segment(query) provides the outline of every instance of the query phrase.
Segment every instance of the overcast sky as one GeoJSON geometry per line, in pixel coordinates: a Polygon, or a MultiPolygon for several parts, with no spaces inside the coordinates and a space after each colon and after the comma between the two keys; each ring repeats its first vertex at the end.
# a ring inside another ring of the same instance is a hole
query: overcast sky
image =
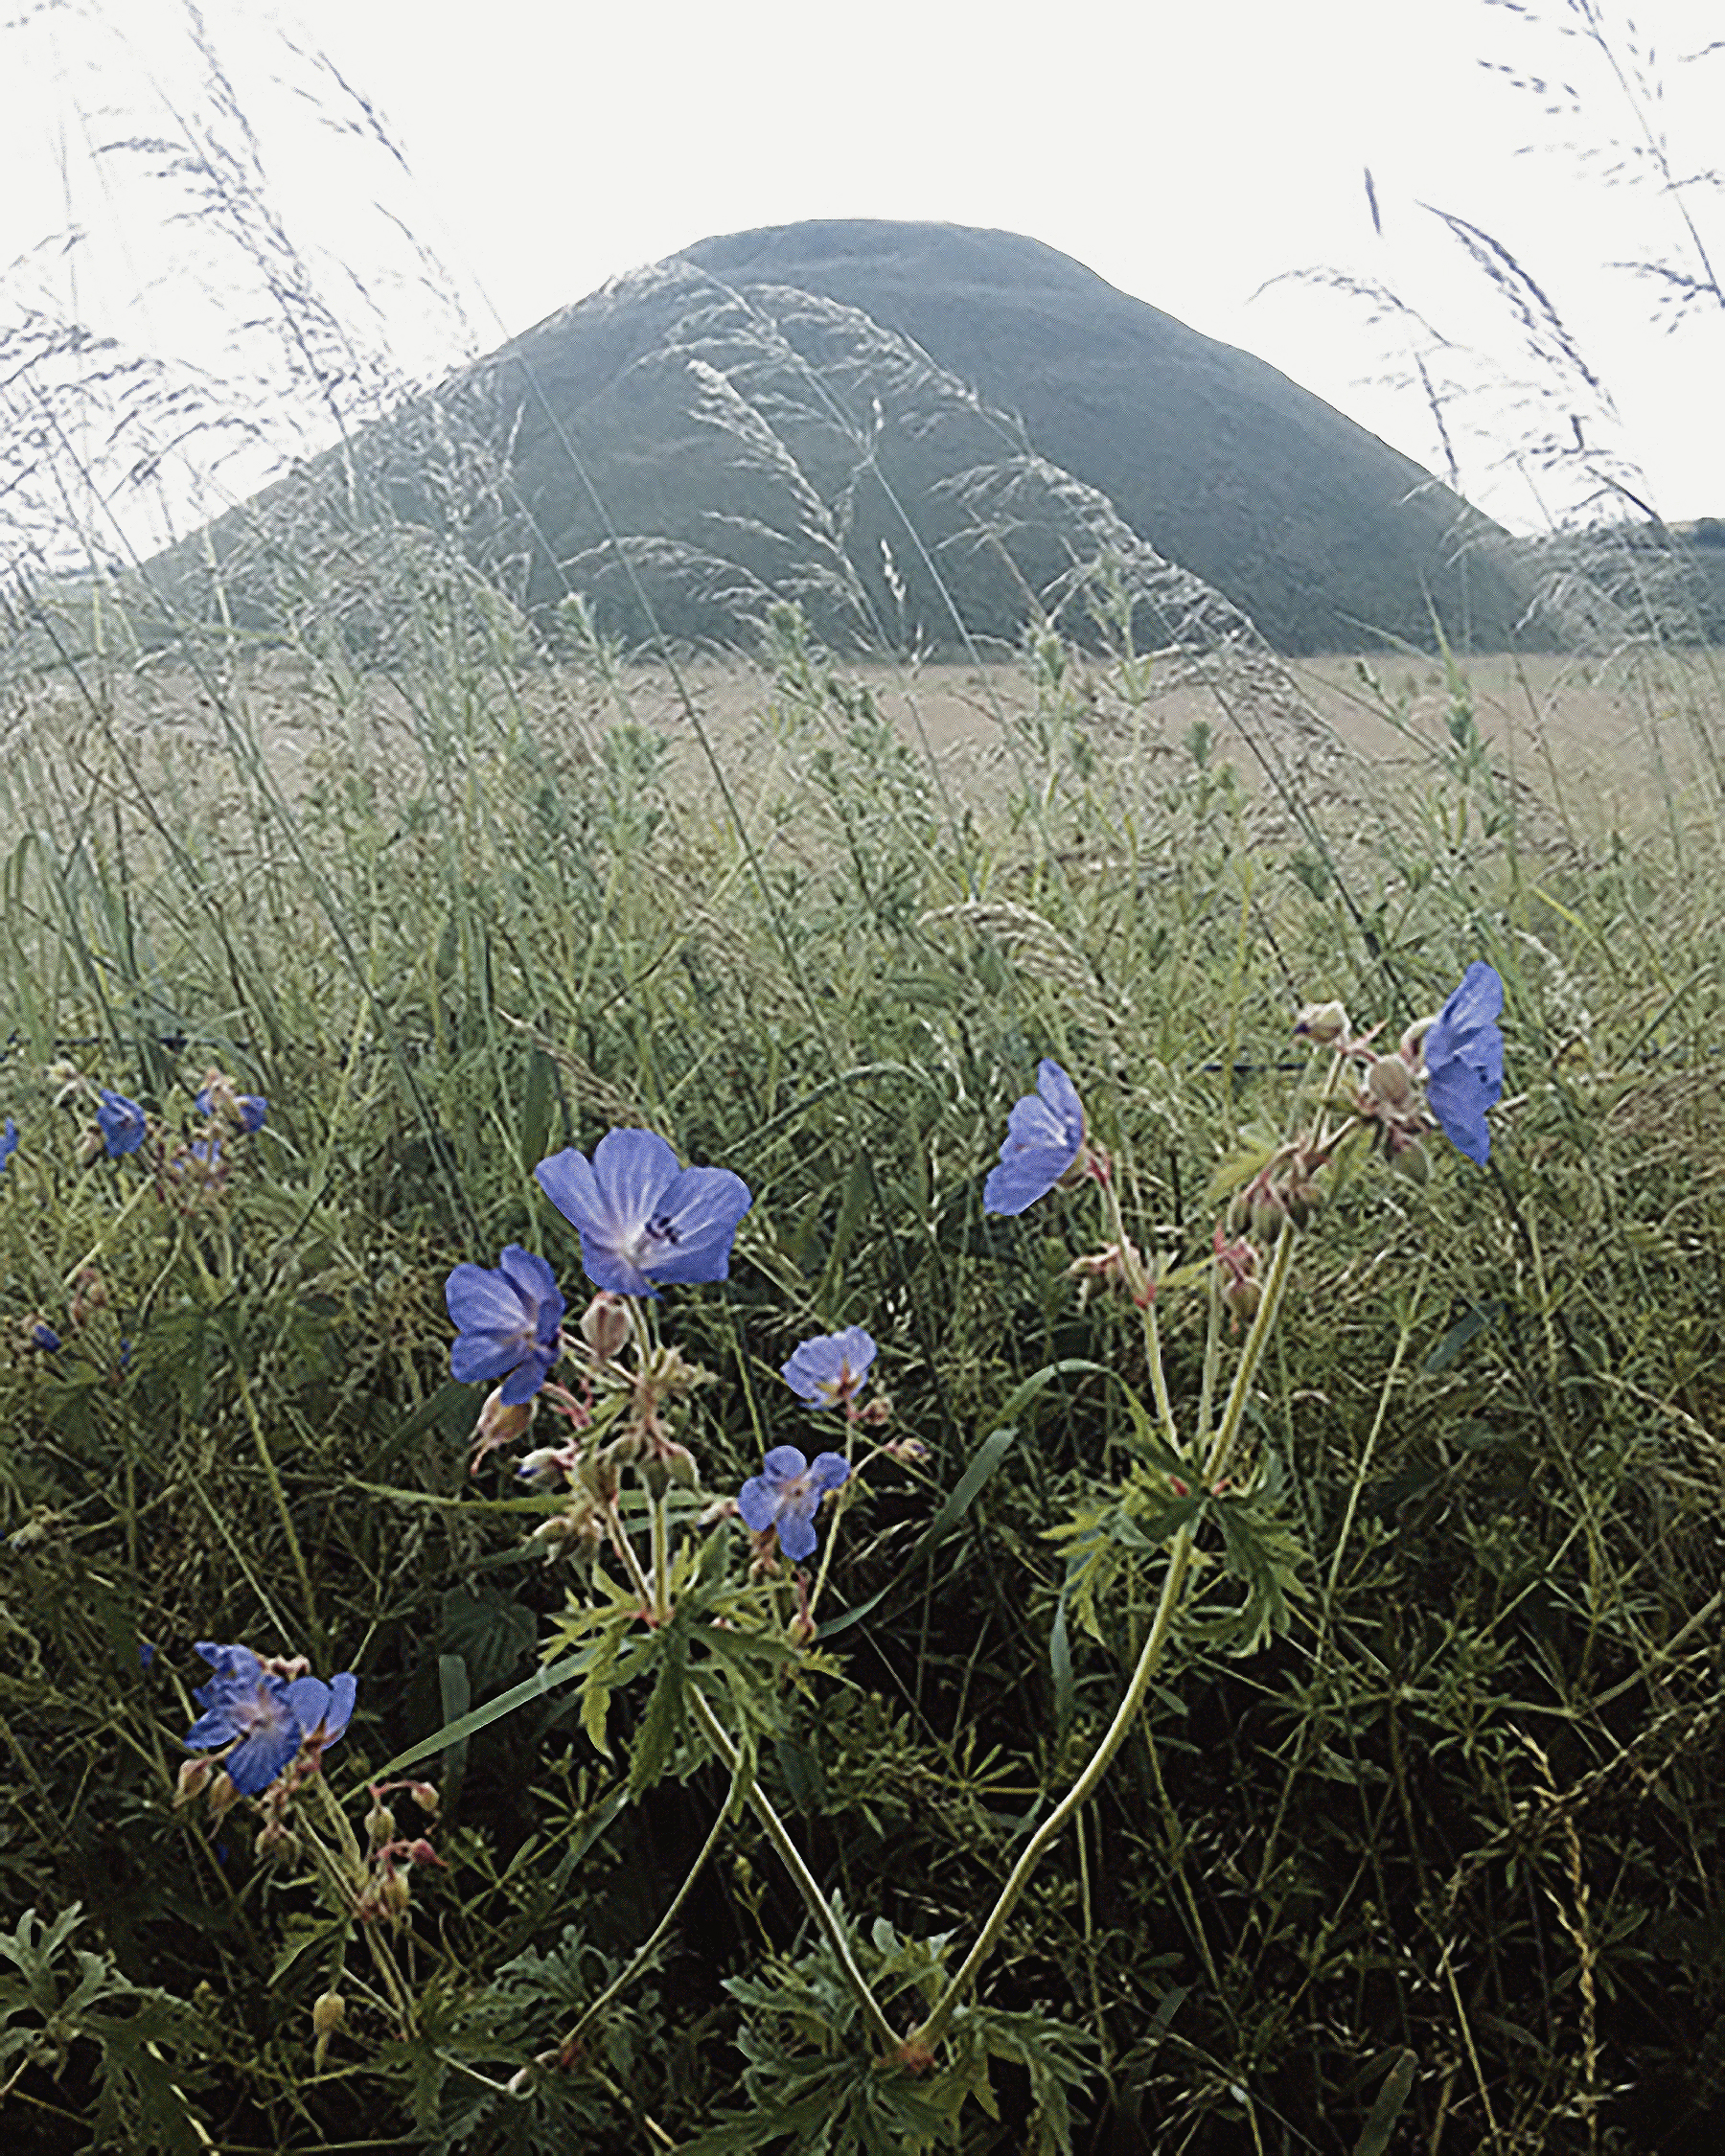
{"type": "MultiPolygon", "coordinates": [[[[1725,166],[1725,9],[1720,0],[1643,0],[1634,19],[1587,0],[1554,0],[1540,12],[1473,0],[1105,0],[1060,13],[1005,0],[879,0],[846,10],[804,0],[206,0],[203,21],[254,137],[212,104],[211,69],[178,0],[0,0],[19,12],[0,32],[0,325],[33,304],[258,398],[253,455],[279,453],[267,367],[244,356],[266,309],[216,217],[185,218],[197,183],[172,173],[172,149],[113,147],[198,137],[255,156],[285,234],[360,337],[421,378],[498,342],[621,271],[713,233],[830,215],[947,219],[1033,234],[1200,331],[1250,349],[1441,473],[1451,453],[1472,497],[1522,529],[1576,503],[1608,471],[1669,517],[1725,513],[1725,311],[1714,298],[1671,330],[1655,321],[1660,287],[1611,264],[1644,257],[1700,275],[1697,241],[1725,275],[1725,198],[1716,186],[1662,186],[1652,149],[1678,181],[1725,166]],[[1512,310],[1433,208],[1479,227],[1530,272],[1574,340],[1533,362],[1512,310]],[[1317,266],[1385,286],[1418,314],[1380,318],[1345,292],[1284,280],[1317,266]],[[1559,468],[1534,470],[1525,447],[1540,437],[1585,445],[1559,468]],[[1369,167],[1383,229],[1374,231],[1363,174],[1369,167]]],[[[316,440],[319,415],[295,412],[298,447],[316,440]]],[[[240,454],[222,483],[255,483],[240,454]]]]}

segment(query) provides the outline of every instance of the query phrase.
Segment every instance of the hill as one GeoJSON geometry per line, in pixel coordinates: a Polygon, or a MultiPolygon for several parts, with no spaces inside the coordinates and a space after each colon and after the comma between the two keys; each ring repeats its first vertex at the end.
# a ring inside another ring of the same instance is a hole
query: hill
{"type": "MultiPolygon", "coordinates": [[[[1525,609],[1529,587],[1500,532],[1409,460],[1261,361],[1194,332],[1048,246],[1013,234],[937,224],[843,219],[713,238],[610,283],[528,331],[334,458],[318,460],[211,527],[208,550],[246,605],[268,608],[332,530],[350,543],[377,507],[449,533],[536,607],[581,588],[619,634],[644,633],[643,592],[676,634],[718,637],[789,592],[838,640],[954,644],[954,609],[975,632],[1014,637],[1031,601],[1074,604],[1075,565],[1140,540],[1226,595],[1283,652],[1312,652],[1396,638],[1430,648],[1434,608],[1456,643],[1502,649],[1525,609]]],[[[203,537],[156,565],[184,602],[205,577],[203,537]]],[[[1178,624],[1149,622],[1138,633],[1157,642],[1178,624]]]]}

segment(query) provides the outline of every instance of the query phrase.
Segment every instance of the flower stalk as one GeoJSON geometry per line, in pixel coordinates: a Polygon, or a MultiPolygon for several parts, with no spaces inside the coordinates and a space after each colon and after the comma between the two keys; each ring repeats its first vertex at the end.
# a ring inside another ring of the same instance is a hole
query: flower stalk
{"type": "MultiPolygon", "coordinates": [[[[926,2020],[905,2042],[911,2053],[932,2052],[946,2034],[955,2011],[999,1941],[1014,1907],[1046,1851],[1098,1786],[1131,1729],[1162,1659],[1187,1584],[1195,1544],[1193,1527],[1186,1524],[1175,1534],[1156,1612],[1138,1663],[1112,1723],[1075,1781],[1027,1842],[965,1960],[952,1977],[926,2020]]],[[[1211,1488],[1227,1467],[1238,1434],[1249,1391],[1276,1316],[1289,1273],[1297,1232],[1290,1222],[1278,1238],[1271,1271],[1242,1353],[1226,1408],[1203,1467],[1204,1483],[1211,1488]]]]}

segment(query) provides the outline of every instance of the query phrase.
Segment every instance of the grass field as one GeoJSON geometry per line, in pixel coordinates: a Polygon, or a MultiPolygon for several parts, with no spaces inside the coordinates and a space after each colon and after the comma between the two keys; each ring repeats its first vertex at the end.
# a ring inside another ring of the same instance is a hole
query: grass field
{"type": "Polygon", "coordinates": [[[850,668],[780,618],[761,662],[664,668],[548,656],[474,585],[431,590],[384,655],[327,626],[264,654],[220,637],[145,656],[117,621],[72,669],[12,647],[4,723],[6,1097],[19,1138],[0,1177],[3,1685],[6,2114],[29,2148],[890,2148],[1704,2150],[1720,2111],[1719,1811],[1720,908],[1717,659],[1644,647],[1607,662],[1377,660],[1282,665],[1256,646],[1087,660],[1047,636],[983,675],[850,668]],[[749,1186],[727,1281],[669,1288],[651,1323],[716,1379],[672,1406],[698,1496],[627,1464],[614,1538],[594,1555],[590,1485],[523,1486],[506,1450],[467,1472],[483,1387],[451,1382],[445,1278],[516,1242],[547,1256],[577,1318],[581,1249],[532,1180],[541,1157],[640,1122],[749,1186]],[[1328,1200],[1277,1235],[1244,1199],[1316,1114],[1324,1058],[1293,1039],[1299,1006],[1337,996],[1384,1048],[1484,957],[1506,983],[1506,1083],[1484,1169],[1433,1135],[1398,1174],[1357,1131],[1314,1176],[1328,1200]],[[173,1801],[206,1640],[357,1673],[356,1719],[318,1773],[222,1813],[173,1801]],[[877,1342],[888,1439],[799,1577],[724,1512],[773,1445],[872,1444],[874,1427],[804,1411],[777,1372],[799,1340],[859,1324],[877,1342]],[[1070,1071],[1159,1291],[1151,1305],[1069,1269],[1119,1235],[1092,1187],[990,1216],[983,1179],[1044,1055],[1070,1071]],[[703,1564],[677,1579],[677,1622],[646,1623],[659,1519],[703,1564]],[[256,1133],[194,1099],[213,1066],[270,1105],[256,1133]],[[147,1135],[114,1158],[94,1116],[101,1086],[138,1103],[147,1135]],[[943,1992],[1006,1888],[993,1954],[943,1992]],[[366,1791],[430,1774],[441,1801],[366,1791]]]}

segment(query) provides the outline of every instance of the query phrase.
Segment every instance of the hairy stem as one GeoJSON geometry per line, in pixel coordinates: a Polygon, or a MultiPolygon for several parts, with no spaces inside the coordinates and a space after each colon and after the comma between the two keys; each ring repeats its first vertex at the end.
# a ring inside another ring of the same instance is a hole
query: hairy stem
{"type": "MultiPolygon", "coordinates": [[[[874,2040],[887,2053],[896,2053],[900,2041],[857,1964],[840,1921],[822,1895],[792,1836],[752,1773],[745,1778],[748,1798],[836,1959],[842,1977],[855,1997],[874,2040]]],[[[687,1695],[699,1727],[735,1778],[740,1767],[740,1752],[700,1689],[692,1686],[687,1695]]]]}
{"type": "MultiPolygon", "coordinates": [[[[949,1982],[927,2019],[907,2041],[907,2049],[929,2052],[944,2037],[956,2008],[997,1945],[1015,1904],[1049,1846],[1100,1782],[1131,1729],[1161,1663],[1184,1593],[1194,1548],[1193,1527],[1185,1525],[1175,1534],[1156,1612],[1138,1663],[1113,1721],[1074,1783],[1027,1842],[967,1957],[949,1982]]],[[[1204,1467],[1204,1481],[1211,1485],[1226,1466],[1237,1436],[1249,1390],[1276,1319],[1290,1266],[1297,1232],[1290,1224],[1283,1228],[1259,1307],[1243,1349],[1226,1409],[1204,1467]]]]}

